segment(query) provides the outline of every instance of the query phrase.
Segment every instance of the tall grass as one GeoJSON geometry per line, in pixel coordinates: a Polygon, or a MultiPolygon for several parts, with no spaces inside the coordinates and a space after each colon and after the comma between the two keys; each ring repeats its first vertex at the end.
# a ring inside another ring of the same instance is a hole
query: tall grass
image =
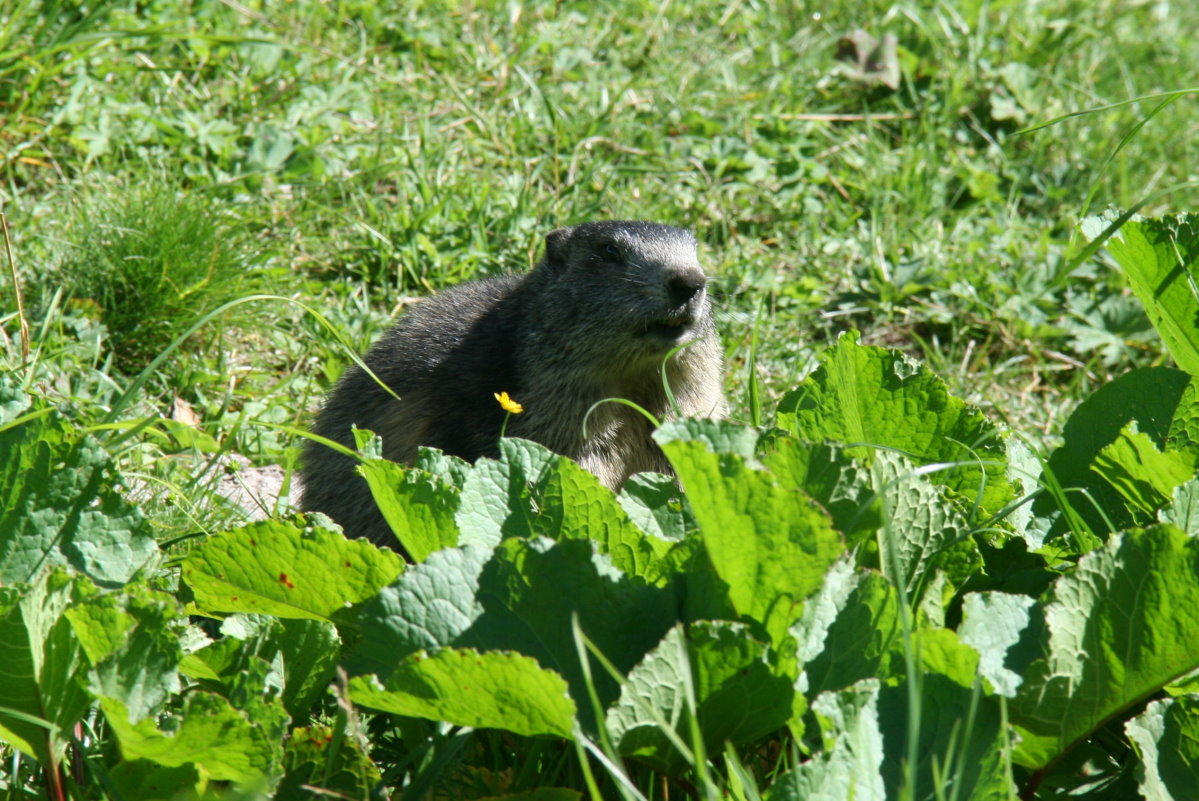
{"type": "Polygon", "coordinates": [[[200,317],[234,298],[250,284],[249,268],[254,257],[251,248],[218,204],[199,194],[185,192],[170,182],[154,182],[117,191],[106,191],[83,197],[75,207],[71,238],[55,276],[70,294],[70,302],[88,314],[94,314],[107,328],[107,344],[122,372],[137,371],[200,317]]]}

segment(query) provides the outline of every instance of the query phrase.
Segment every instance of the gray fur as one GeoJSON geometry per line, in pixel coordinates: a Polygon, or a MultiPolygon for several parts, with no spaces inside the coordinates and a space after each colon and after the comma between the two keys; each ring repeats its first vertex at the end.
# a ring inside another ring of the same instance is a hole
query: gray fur
{"type": "MultiPolygon", "coordinates": [[[[632,400],[662,420],[673,416],[661,384],[660,365],[668,350],[687,341],[694,343],[673,356],[666,370],[677,401],[685,416],[721,417],[728,409],[722,393],[722,357],[694,237],[687,231],[648,222],[594,222],[552,231],[546,238],[546,256],[529,274],[468,282],[414,305],[369,351],[364,361],[401,399],[397,401],[356,365],[347,370],[319,414],[313,432],[353,448],[351,424],[381,434],[386,458],[411,464],[419,446],[432,446],[472,461],[481,456],[494,456],[505,415],[493,394],[506,391],[525,411],[509,418],[506,435],[531,439],[575,460],[615,491],[637,471],[670,471],[645,418],[624,404],[600,404],[582,426],[589,407],[610,396],[632,400]]],[[[341,524],[347,533],[398,549],[398,544],[350,459],[310,440],[304,451],[302,509],[323,511],[341,524]]]]}

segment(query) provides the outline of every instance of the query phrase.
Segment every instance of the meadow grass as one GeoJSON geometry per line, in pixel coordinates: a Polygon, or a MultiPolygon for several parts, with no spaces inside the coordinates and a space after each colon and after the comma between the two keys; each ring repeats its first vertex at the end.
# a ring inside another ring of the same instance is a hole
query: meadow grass
{"type": "Polygon", "coordinates": [[[150,178],[152,183],[112,190],[99,197],[83,197],[74,210],[73,239],[51,277],[73,300],[86,305],[105,327],[118,370],[130,372],[156,356],[201,316],[230,301],[250,287],[248,264],[253,258],[250,243],[242,240],[241,231],[198,193],[181,193],[169,182],[150,178]]]}
{"type": "MultiPolygon", "coordinates": [[[[135,277],[154,297],[131,305],[128,322],[113,322],[111,288],[133,258],[100,232],[112,224],[161,255],[173,229],[180,249],[158,263],[203,265],[213,246],[235,244],[226,273],[321,309],[355,347],[364,348],[408,298],[479,276],[528,269],[539,257],[543,235],[554,227],[601,217],[651,219],[694,228],[714,279],[735,418],[749,420],[753,404],[768,409],[809,370],[814,354],[841,331],[859,327],[866,342],[901,348],[924,360],[952,389],[1027,434],[1056,435],[1066,411],[1114,372],[1165,359],[1119,275],[1101,255],[1062,275],[1080,245],[1074,228],[1084,212],[1145,203],[1148,214],[1196,207],[1193,94],[1166,105],[1151,98],[1022,132],[1062,115],[1182,88],[1199,70],[1199,10],[1189,4],[1075,0],[1035,2],[696,2],[375,4],[365,2],[185,3],[21,4],[0,21],[2,207],[9,220],[36,347],[25,380],[99,421],[167,341],[230,295],[225,290],[194,306],[177,286],[135,277]],[[838,58],[841,37],[858,30],[896,37],[897,87],[838,58]],[[193,230],[212,212],[220,225],[193,230]]],[[[132,429],[179,396],[194,405],[212,442],[146,434],[123,439],[120,459],[164,491],[146,506],[168,537],[205,527],[204,512],[177,502],[213,476],[215,451],[240,453],[259,463],[289,463],[297,446],[277,425],[301,426],[350,359],[326,327],[288,303],[263,301],[234,323],[213,324],[138,391],[123,417],[132,429]]],[[[6,370],[21,366],[13,286],[1,289],[6,370]]],[[[429,725],[408,738],[447,737],[429,725]]]]}

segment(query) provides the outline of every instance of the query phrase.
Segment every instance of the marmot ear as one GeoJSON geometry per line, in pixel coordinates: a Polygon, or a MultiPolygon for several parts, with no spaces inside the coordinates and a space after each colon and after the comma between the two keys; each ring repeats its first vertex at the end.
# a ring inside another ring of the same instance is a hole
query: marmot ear
{"type": "Polygon", "coordinates": [[[572,227],[563,227],[555,230],[546,235],[546,261],[555,264],[561,264],[565,262],[568,243],[574,230],[572,227]]]}

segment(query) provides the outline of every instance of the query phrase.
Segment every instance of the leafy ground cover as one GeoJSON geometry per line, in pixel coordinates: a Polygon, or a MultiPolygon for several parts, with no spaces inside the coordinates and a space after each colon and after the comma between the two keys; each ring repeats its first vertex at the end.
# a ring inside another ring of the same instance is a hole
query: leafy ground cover
{"type": "Polygon", "coordinates": [[[364,4],[15,3],[0,18],[1,197],[8,230],[0,387],[0,781],[8,797],[103,798],[670,798],[1188,798],[1195,786],[1196,548],[1198,298],[1194,209],[1193,93],[1172,80],[1199,72],[1190,6],[1055,1],[1043,3],[648,4],[364,4]],[[242,463],[293,466],[299,434],[319,396],[407,299],[471,277],[529,267],[551,227],[600,216],[654,218],[695,228],[716,281],[734,420],[669,423],[658,434],[682,484],[645,476],[614,497],[575,465],[526,442],[505,442],[501,459],[470,466],[430,453],[405,472],[364,452],[363,471],[416,564],[275,508],[256,524],[212,490],[242,463]]]}

